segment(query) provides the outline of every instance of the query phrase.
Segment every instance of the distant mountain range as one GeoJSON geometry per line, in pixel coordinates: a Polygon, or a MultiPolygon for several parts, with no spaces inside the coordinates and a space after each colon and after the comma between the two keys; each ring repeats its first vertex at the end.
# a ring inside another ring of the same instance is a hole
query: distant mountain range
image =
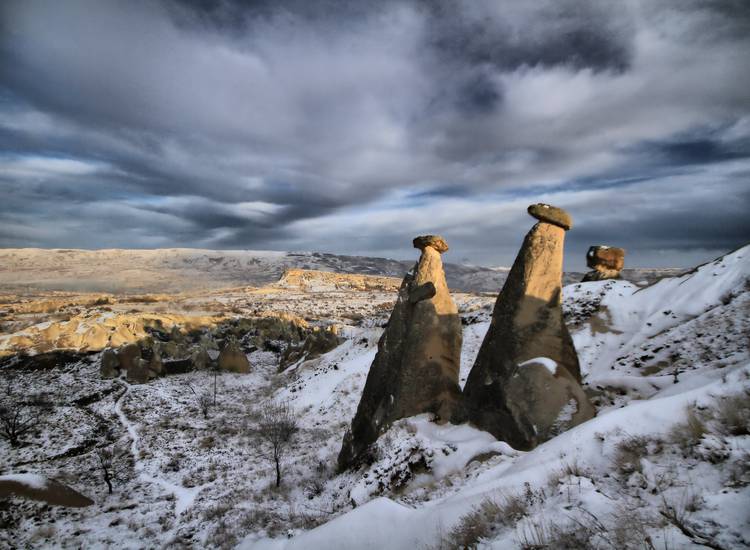
{"type": "MultiPolygon", "coordinates": [[[[174,293],[242,286],[263,286],[277,281],[288,268],[317,270],[348,274],[401,277],[415,262],[373,257],[339,255],[313,252],[298,253],[269,251],[182,249],[160,249],[148,250],[126,249],[85,250],[73,249],[27,249],[0,249],[0,288],[6,291],[25,290],[46,290],[141,293],[174,293]]],[[[474,292],[497,292],[501,287],[510,268],[494,268],[446,263],[445,268],[448,283],[452,290],[474,292]]],[[[623,277],[634,282],[653,281],[665,276],[680,273],[678,269],[625,269],[623,277]]],[[[570,272],[564,274],[564,284],[580,281],[582,273],[570,272]]]]}

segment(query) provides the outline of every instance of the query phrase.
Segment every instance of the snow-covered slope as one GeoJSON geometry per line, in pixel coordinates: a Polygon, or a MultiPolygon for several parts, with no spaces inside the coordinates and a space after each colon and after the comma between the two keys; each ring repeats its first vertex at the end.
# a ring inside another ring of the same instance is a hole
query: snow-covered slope
{"type": "MultiPolygon", "coordinates": [[[[400,421],[378,442],[381,459],[343,484],[357,507],[317,528],[286,539],[265,539],[251,534],[240,547],[289,549],[330,548],[458,548],[470,539],[489,548],[714,548],[734,548],[750,544],[750,476],[748,464],[750,456],[750,357],[748,351],[750,296],[750,247],[746,247],[680,277],[667,279],[644,289],[623,281],[582,283],[565,288],[565,304],[590,393],[599,398],[600,416],[524,454],[500,446],[469,426],[448,428],[465,431],[452,440],[422,417],[400,421]]],[[[351,414],[370,359],[370,355],[330,374],[320,369],[298,375],[299,404],[320,403],[320,414],[337,404],[344,419],[347,407],[351,414]],[[329,391],[339,392],[348,380],[357,380],[346,388],[348,406],[342,407],[343,399],[330,400],[329,391]]],[[[467,325],[461,377],[467,372],[488,323],[484,321],[467,325]]]]}
{"type": "Polygon", "coordinates": [[[677,381],[698,380],[703,372],[731,367],[748,361],[748,335],[750,331],[750,247],[744,247],[679,277],[664,279],[646,288],[639,288],[626,281],[605,281],[573,285],[565,288],[565,305],[585,380],[593,388],[632,392],[632,397],[647,397],[677,381]]]}
{"type": "MultiPolygon", "coordinates": [[[[252,373],[219,375],[217,403],[204,419],[196,405],[196,392],[213,389],[214,377],[206,371],[169,376],[136,387],[98,377],[97,356],[54,369],[14,373],[13,390],[24,396],[51,390],[56,403],[35,439],[16,449],[0,441],[0,474],[39,474],[59,479],[97,502],[82,509],[40,509],[36,503],[19,502],[2,511],[8,528],[0,531],[0,545],[20,547],[337,548],[524,548],[738,548],[750,545],[747,511],[750,507],[750,359],[748,352],[750,249],[746,247],[688,274],[644,288],[620,280],[566,286],[564,306],[585,375],[586,388],[599,408],[598,417],[524,454],[469,426],[436,426],[424,415],[399,421],[376,444],[373,463],[358,471],[334,472],[343,434],[355,411],[387,312],[373,307],[363,319],[338,315],[343,342],[330,353],[280,369],[279,353],[264,349],[248,352],[252,373]],[[284,458],[282,487],[275,488],[267,451],[254,432],[259,406],[270,398],[287,400],[298,414],[300,429],[284,458]],[[110,496],[103,487],[93,452],[108,437],[123,453],[127,473],[110,496]]],[[[489,324],[493,297],[456,295],[464,324],[461,376],[465,380],[489,324]]],[[[262,296],[284,310],[307,307],[312,318],[329,309],[309,306],[316,296],[301,291],[285,297],[283,293],[262,296]]],[[[340,292],[334,298],[362,305],[371,294],[340,292]]]]}

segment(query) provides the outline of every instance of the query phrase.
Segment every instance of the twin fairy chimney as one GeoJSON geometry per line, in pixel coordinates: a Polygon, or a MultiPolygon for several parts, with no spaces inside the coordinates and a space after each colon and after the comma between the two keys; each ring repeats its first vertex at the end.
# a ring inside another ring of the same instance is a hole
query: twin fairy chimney
{"type": "Polygon", "coordinates": [[[593,270],[585,274],[582,282],[616,279],[620,277],[620,273],[624,266],[625,249],[599,245],[590,247],[587,253],[587,266],[593,270]]]}
{"type": "Polygon", "coordinates": [[[412,245],[421,250],[421,257],[415,266],[404,278],[386,329],[380,339],[376,356],[370,368],[360,403],[350,429],[345,436],[338,460],[340,469],[347,468],[362,459],[368,448],[395,420],[423,413],[433,413],[438,422],[449,421],[460,403],[461,391],[458,383],[462,337],[462,327],[456,306],[449,293],[440,255],[449,249],[442,237],[429,235],[415,238],[412,245]]]}
{"type": "Polygon", "coordinates": [[[572,227],[571,217],[563,210],[543,204],[529,206],[528,212],[539,221],[527,235],[495,305],[491,323],[462,393],[458,384],[462,336],[460,319],[446,284],[440,254],[449,249],[444,240],[436,236],[416,237],[413,245],[422,250],[422,256],[414,269],[404,279],[387,327],[380,340],[351,429],[345,435],[338,462],[341,469],[355,465],[365,458],[369,447],[395,420],[427,412],[435,414],[436,421],[469,422],[518,449],[527,450],[563,431],[593,417],[595,412],[580,386],[581,376],[576,352],[564,322],[561,307],[564,232],[572,227]]]}

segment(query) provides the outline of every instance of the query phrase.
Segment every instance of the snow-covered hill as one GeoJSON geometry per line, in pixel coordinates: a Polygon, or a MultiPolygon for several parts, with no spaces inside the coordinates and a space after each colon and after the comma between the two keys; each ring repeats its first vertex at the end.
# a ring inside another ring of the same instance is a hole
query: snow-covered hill
{"type": "MultiPolygon", "coordinates": [[[[467,426],[435,427],[425,416],[401,421],[381,441],[383,458],[368,469],[349,494],[358,507],[317,528],[290,538],[260,539],[250,534],[242,548],[451,548],[479,544],[487,548],[733,548],[750,545],[750,352],[750,247],[746,247],[686,274],[642,289],[623,281],[597,282],[567,286],[564,300],[589,392],[598,398],[599,416],[527,453],[518,452],[467,426]]],[[[302,374],[292,398],[308,407],[319,403],[318,412],[331,411],[346,418],[356,400],[347,407],[333,394],[358,394],[371,356],[363,355],[361,360],[346,363],[335,372],[315,370],[302,374]]],[[[485,321],[466,327],[462,379],[469,367],[489,323],[485,321]]]]}
{"type": "MultiPolygon", "coordinates": [[[[177,249],[135,250],[113,249],[100,250],[28,249],[0,249],[0,289],[16,290],[25,288],[87,292],[140,293],[172,293],[245,286],[262,286],[277,281],[287,269],[292,268],[401,278],[414,262],[371,257],[350,256],[311,252],[300,253],[269,251],[177,249]]],[[[493,268],[453,264],[448,256],[445,268],[448,284],[453,291],[498,292],[507,276],[508,268],[493,268]]],[[[654,280],[675,270],[625,270],[624,275],[635,282],[654,280]]],[[[581,273],[565,273],[566,283],[581,280],[581,273]]]]}
{"type": "MultiPolygon", "coordinates": [[[[330,353],[280,369],[278,353],[260,348],[249,353],[252,373],[219,375],[217,401],[206,419],[201,416],[192,390],[213,389],[214,378],[206,371],[169,376],[138,386],[98,378],[97,355],[56,369],[14,373],[13,390],[29,396],[41,390],[56,392],[58,404],[30,444],[14,450],[1,441],[0,474],[40,474],[63,481],[96,501],[94,506],[78,509],[45,508],[37,503],[17,502],[13,508],[0,508],[0,547],[141,547],[314,549],[483,547],[490,548],[738,548],[750,545],[750,353],[750,246],[682,275],[644,288],[623,280],[567,285],[563,303],[582,365],[586,387],[598,409],[598,416],[529,452],[520,452],[469,426],[434,425],[426,415],[399,421],[377,444],[374,462],[360,471],[334,472],[343,433],[354,414],[387,311],[342,324],[338,332],[344,341],[330,353]],[[284,459],[282,486],[276,489],[266,449],[254,430],[261,404],[268,399],[287,400],[298,414],[300,430],[284,459]],[[95,467],[93,449],[108,439],[122,449],[126,473],[109,496],[95,467]]],[[[492,298],[460,294],[457,298],[464,325],[461,377],[464,381],[489,324],[492,298]]],[[[316,296],[299,289],[290,303],[314,303],[316,296]]],[[[357,293],[355,300],[366,301],[366,293],[357,293]]],[[[286,299],[272,294],[263,300],[286,299]]]]}

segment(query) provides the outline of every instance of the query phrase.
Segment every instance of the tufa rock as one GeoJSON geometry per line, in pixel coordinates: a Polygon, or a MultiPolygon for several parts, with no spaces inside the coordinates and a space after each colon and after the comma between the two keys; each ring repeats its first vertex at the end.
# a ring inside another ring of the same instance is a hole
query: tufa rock
{"type": "Polygon", "coordinates": [[[211,359],[205,346],[200,344],[193,352],[191,356],[191,361],[194,369],[199,370],[205,370],[211,366],[211,359]]]}
{"type": "Polygon", "coordinates": [[[620,248],[601,246],[591,246],[587,253],[587,266],[593,270],[585,274],[581,282],[615,279],[620,277],[620,273],[624,266],[625,249],[620,248]]]}
{"type": "Polygon", "coordinates": [[[130,343],[119,348],[117,354],[119,361],[119,365],[121,370],[126,372],[139,367],[139,362],[141,354],[141,348],[135,343],[130,343]]]}
{"type": "Polygon", "coordinates": [[[354,465],[364,457],[368,448],[395,420],[423,413],[433,413],[438,421],[448,421],[460,402],[460,391],[458,383],[462,330],[456,306],[451,297],[446,283],[440,252],[449,249],[444,240],[436,235],[414,238],[414,245],[423,251],[415,268],[404,277],[387,326],[378,344],[378,350],[369,372],[359,405],[350,430],[346,432],[338,460],[339,469],[344,469],[354,465]]]}
{"type": "Polygon", "coordinates": [[[120,363],[116,351],[110,348],[105,348],[101,355],[100,362],[100,373],[103,378],[115,378],[119,375],[120,363]]]}
{"type": "Polygon", "coordinates": [[[250,365],[246,355],[240,348],[236,340],[230,339],[220,353],[218,357],[218,366],[220,370],[241,373],[248,373],[250,369],[250,365]]]}
{"type": "Polygon", "coordinates": [[[540,221],[558,226],[567,231],[572,228],[572,220],[569,214],[565,211],[557,207],[542,203],[538,203],[529,206],[527,210],[530,215],[540,221]]]}
{"type": "Polygon", "coordinates": [[[149,367],[149,361],[138,357],[133,364],[126,372],[126,379],[129,383],[136,384],[140,384],[147,383],[150,379],[154,377],[149,367]]]}
{"type": "Polygon", "coordinates": [[[593,410],[580,389],[580,367],[572,340],[564,323],[561,305],[564,225],[571,226],[569,215],[558,208],[533,205],[528,211],[540,220],[527,235],[495,305],[491,323],[464,388],[464,409],[453,418],[458,422],[468,420],[518,449],[530,449],[548,437],[552,429],[548,424],[573,399],[577,400],[577,412],[572,418],[577,423],[593,416],[593,410]],[[546,373],[538,369],[518,366],[534,358],[543,358],[555,366],[554,373],[546,373]],[[534,422],[542,422],[536,430],[534,422]]]}
{"type": "Polygon", "coordinates": [[[590,419],[595,415],[595,411],[581,387],[568,370],[557,365],[549,358],[535,358],[520,364],[515,374],[509,379],[505,389],[508,409],[519,430],[532,447],[557,435],[570,428],[590,419]]]}
{"type": "Polygon", "coordinates": [[[185,358],[181,359],[167,359],[162,362],[163,373],[167,375],[182,374],[192,371],[194,366],[193,362],[191,358],[185,358]]]}
{"type": "Polygon", "coordinates": [[[339,345],[340,341],[335,328],[328,328],[326,329],[316,329],[310,332],[305,339],[303,345],[290,345],[285,349],[280,358],[280,370],[283,370],[292,364],[302,360],[311,360],[331,351],[339,345]]]}

